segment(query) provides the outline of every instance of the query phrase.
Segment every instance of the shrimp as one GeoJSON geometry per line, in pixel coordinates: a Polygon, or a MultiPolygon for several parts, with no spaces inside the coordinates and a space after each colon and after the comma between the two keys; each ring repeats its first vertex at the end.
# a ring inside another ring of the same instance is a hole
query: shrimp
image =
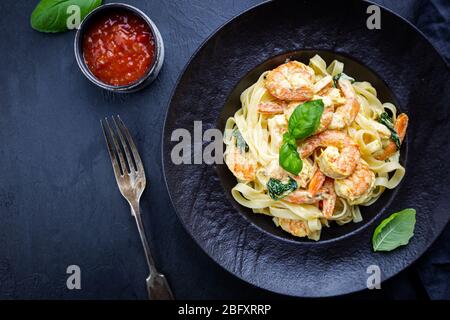
{"type": "Polygon", "coordinates": [[[326,177],[320,170],[321,169],[317,169],[310,181],[308,188],[308,192],[313,196],[317,194],[317,193],[322,187],[325,181],[326,177]]]}
{"type": "Polygon", "coordinates": [[[316,134],[327,130],[330,126],[335,116],[335,106],[345,103],[345,98],[341,97],[339,89],[335,88],[330,88],[326,87],[320,91],[320,95],[314,95],[313,98],[314,100],[321,99],[324,105],[324,110],[321,117],[319,126],[316,132],[316,134]]]}
{"type": "Polygon", "coordinates": [[[308,159],[303,160],[303,167],[299,175],[295,176],[290,174],[282,168],[280,167],[278,159],[274,159],[265,167],[260,169],[260,172],[265,176],[264,183],[268,182],[269,178],[274,178],[278,180],[285,180],[289,177],[293,178],[297,183],[300,188],[306,188],[310,179],[311,174],[316,170],[316,166],[308,159]]]}
{"type": "Polygon", "coordinates": [[[310,100],[313,95],[313,84],[315,75],[313,69],[297,61],[290,61],[279,66],[269,72],[266,78],[265,85],[271,95],[281,100],[290,101],[305,101],[310,100]]]}
{"type": "Polygon", "coordinates": [[[322,201],[322,211],[323,215],[327,218],[331,217],[334,211],[336,200],[336,194],[334,188],[333,180],[327,177],[322,186],[315,195],[306,190],[297,190],[291,193],[284,198],[285,201],[298,204],[313,204],[322,201]]]}
{"type": "Polygon", "coordinates": [[[298,220],[283,218],[277,218],[278,225],[284,230],[290,233],[295,236],[302,237],[304,237],[308,235],[308,229],[307,222],[302,220],[298,220]]]}
{"type": "Polygon", "coordinates": [[[331,123],[334,115],[334,107],[331,105],[327,106],[325,106],[325,107],[320,120],[319,126],[315,133],[320,133],[326,130],[327,130],[331,123]]]}
{"type": "Polygon", "coordinates": [[[330,126],[331,129],[341,129],[345,127],[350,125],[354,120],[360,109],[360,105],[357,99],[355,91],[350,81],[346,79],[338,79],[338,85],[343,93],[346,100],[345,104],[337,108],[335,112],[332,120],[330,126]]]}
{"type": "MultiPolygon", "coordinates": [[[[407,115],[403,113],[402,112],[397,118],[394,125],[394,129],[395,129],[399,137],[400,141],[400,143],[402,143],[405,137],[409,119],[407,115]]],[[[391,140],[387,146],[380,152],[375,155],[376,160],[385,160],[391,156],[397,151],[397,147],[394,141],[391,140]]]]}
{"type": "Polygon", "coordinates": [[[230,170],[236,177],[239,181],[253,181],[256,176],[257,162],[255,158],[250,151],[242,150],[242,148],[238,147],[236,141],[237,137],[233,137],[232,142],[228,146],[225,153],[225,162],[230,170]]]}
{"type": "Polygon", "coordinates": [[[334,184],[332,179],[328,178],[327,177],[323,185],[322,191],[325,195],[325,198],[322,203],[322,212],[327,219],[331,218],[333,214],[335,208],[336,200],[336,196],[334,184]]]}
{"type": "Polygon", "coordinates": [[[284,110],[287,105],[284,101],[269,101],[265,102],[261,102],[258,106],[258,112],[264,114],[270,114],[268,115],[275,114],[281,114],[285,111],[284,110]]]}
{"type": "Polygon", "coordinates": [[[327,176],[336,179],[342,179],[348,177],[355,169],[360,159],[360,154],[359,149],[356,143],[352,141],[350,137],[345,133],[341,131],[331,130],[327,130],[305,140],[299,151],[302,159],[308,157],[319,147],[327,147],[321,154],[318,159],[318,164],[321,171],[327,176]]]}
{"type": "Polygon", "coordinates": [[[294,191],[286,196],[283,200],[284,200],[291,203],[300,204],[313,204],[325,199],[325,194],[320,192],[315,195],[312,195],[309,191],[300,189],[295,191],[294,191]]]}
{"type": "Polygon", "coordinates": [[[354,172],[348,177],[344,179],[338,180],[340,179],[335,180],[334,186],[337,194],[341,197],[348,200],[350,205],[354,205],[359,204],[364,202],[373,190],[375,183],[375,175],[370,169],[365,161],[361,160],[358,164],[354,172]]]}

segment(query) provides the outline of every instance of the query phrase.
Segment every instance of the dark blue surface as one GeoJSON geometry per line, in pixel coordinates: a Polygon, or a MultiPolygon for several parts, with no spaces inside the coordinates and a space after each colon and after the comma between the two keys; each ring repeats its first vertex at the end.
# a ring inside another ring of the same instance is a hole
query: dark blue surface
{"type": "MultiPolygon", "coordinates": [[[[167,275],[177,297],[182,299],[213,298],[276,298],[283,297],[253,287],[237,279],[219,267],[198,248],[180,224],[170,205],[161,172],[161,134],[166,107],[176,80],[188,59],[203,40],[227,20],[261,1],[207,1],[123,1],[138,7],[148,14],[159,27],[166,44],[166,60],[162,71],[155,83],[143,91],[127,96],[110,95],[92,85],[79,71],[73,55],[73,32],[51,35],[39,33],[29,27],[29,17],[37,1],[1,1],[0,12],[8,12],[0,22],[3,35],[0,44],[0,151],[0,298],[107,298],[144,299],[147,270],[137,231],[127,205],[117,189],[101,133],[99,118],[119,113],[135,137],[145,166],[149,183],[142,199],[143,220],[154,245],[155,257],[161,270],[167,275]],[[82,274],[82,289],[71,291],[66,288],[66,267],[72,264],[80,265],[82,274]]],[[[424,257],[417,263],[383,285],[383,289],[353,294],[351,298],[450,298],[449,226],[445,232],[424,257]]],[[[449,60],[449,1],[378,1],[407,18],[424,32],[449,60]]]]}

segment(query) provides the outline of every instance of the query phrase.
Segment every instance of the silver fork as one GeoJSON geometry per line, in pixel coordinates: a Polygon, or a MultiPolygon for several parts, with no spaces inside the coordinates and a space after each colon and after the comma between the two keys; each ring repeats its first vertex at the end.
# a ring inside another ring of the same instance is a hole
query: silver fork
{"type": "Polygon", "coordinates": [[[128,202],[130,206],[132,215],[135,219],[145,254],[147,263],[149,268],[149,275],[146,282],[149,299],[162,300],[172,300],[174,298],[166,278],[163,274],[158,272],[155,265],[145,233],[141,216],[139,202],[146,185],[146,181],[144,169],[142,162],[136,147],[128,130],[119,116],[115,117],[113,115],[112,119],[114,123],[115,131],[110,125],[107,118],[100,121],[118,186],[121,193],[128,202]],[[119,137],[120,145],[118,141],[117,136],[119,137]]]}

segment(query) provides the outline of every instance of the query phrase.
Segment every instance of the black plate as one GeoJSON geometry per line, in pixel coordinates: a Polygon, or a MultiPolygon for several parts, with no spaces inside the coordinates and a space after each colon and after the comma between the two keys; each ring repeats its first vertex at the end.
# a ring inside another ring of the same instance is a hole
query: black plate
{"type": "Polygon", "coordinates": [[[381,30],[369,30],[366,26],[368,2],[350,1],[345,4],[326,1],[281,1],[262,4],[242,14],[225,25],[206,41],[189,62],[174,91],[166,119],[163,138],[163,161],[167,185],[175,209],[185,227],[195,240],[216,262],[238,277],[260,287],[280,293],[309,297],[338,295],[365,289],[370,265],[380,266],[382,280],[386,280],[416,260],[431,244],[449,220],[450,212],[446,183],[450,175],[447,158],[450,154],[448,139],[450,131],[448,102],[450,98],[449,75],[446,64],[429,42],[411,25],[388,10],[381,9],[381,30]],[[269,218],[253,214],[230,198],[229,192],[235,181],[224,165],[174,165],[169,154],[177,143],[170,140],[174,129],[183,128],[193,133],[194,121],[202,121],[203,131],[210,128],[223,129],[224,121],[239,107],[238,96],[243,89],[255,81],[260,73],[282,62],[287,56],[306,62],[318,52],[328,63],[335,58],[344,62],[346,72],[360,80],[371,81],[382,100],[392,102],[409,115],[410,123],[402,160],[407,173],[399,187],[386,193],[376,204],[363,210],[364,221],[358,224],[351,223],[343,227],[333,226],[322,231],[322,241],[316,242],[291,237],[273,226],[269,218]],[[417,208],[417,221],[415,235],[408,245],[389,253],[373,253],[371,249],[371,236],[376,225],[389,214],[407,207],[417,208]]]}

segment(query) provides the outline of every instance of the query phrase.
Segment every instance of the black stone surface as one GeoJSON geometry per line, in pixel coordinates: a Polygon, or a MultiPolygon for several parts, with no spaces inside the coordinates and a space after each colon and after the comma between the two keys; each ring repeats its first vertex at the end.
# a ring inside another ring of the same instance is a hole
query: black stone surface
{"type": "MultiPolygon", "coordinates": [[[[30,29],[29,17],[37,1],[1,1],[0,12],[7,12],[0,21],[2,36],[0,43],[0,153],[0,298],[119,299],[146,299],[145,280],[147,271],[137,232],[127,206],[116,186],[100,129],[99,118],[119,113],[135,137],[146,169],[149,184],[142,198],[143,217],[147,232],[151,236],[158,266],[168,276],[177,297],[181,299],[228,298],[280,298],[284,297],[254,287],[232,276],[207,257],[183,229],[170,204],[163,178],[161,160],[161,134],[168,100],[183,67],[200,43],[227,20],[261,1],[181,1],[126,1],[147,13],[159,27],[167,47],[165,65],[157,80],[144,91],[124,96],[111,95],[92,85],[79,71],[73,55],[73,32],[61,34],[43,34],[30,29]],[[79,265],[82,273],[82,290],[66,289],[66,267],[73,264],[79,265]]],[[[350,296],[354,298],[449,298],[448,249],[448,228],[443,236],[419,262],[385,283],[382,290],[361,292],[350,296]]],[[[448,59],[448,8],[443,1],[381,1],[385,5],[403,15],[422,29],[448,59]]]]}

